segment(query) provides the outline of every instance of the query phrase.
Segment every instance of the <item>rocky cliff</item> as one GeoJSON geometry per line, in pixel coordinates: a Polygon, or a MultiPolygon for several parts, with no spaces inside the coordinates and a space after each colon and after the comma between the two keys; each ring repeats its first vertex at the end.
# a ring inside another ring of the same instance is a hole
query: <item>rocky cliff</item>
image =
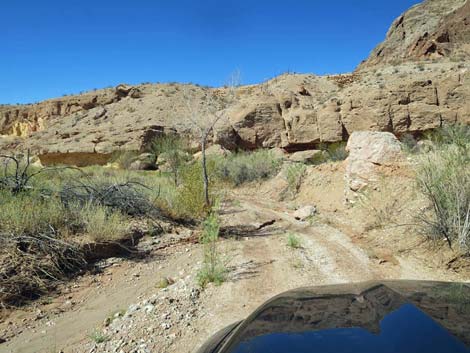
{"type": "MultiPolygon", "coordinates": [[[[453,122],[470,123],[470,63],[468,56],[470,46],[469,23],[470,2],[459,0],[429,0],[412,8],[393,23],[385,41],[376,48],[368,59],[352,74],[328,76],[285,74],[258,85],[237,87],[235,104],[227,110],[227,117],[216,127],[213,140],[229,149],[240,148],[249,149],[279,147],[292,151],[317,148],[319,144],[346,141],[352,132],[361,130],[388,131],[400,136],[405,133],[417,134],[453,122]],[[428,50],[433,44],[437,49],[428,50]]],[[[142,150],[154,136],[166,131],[190,132],[184,118],[187,114],[183,91],[190,91],[193,97],[201,97],[211,90],[224,97],[226,88],[210,88],[191,85],[169,84],[145,84],[132,87],[124,85],[113,88],[50,100],[33,105],[0,107],[0,150],[5,151],[30,149],[46,163],[70,163],[80,165],[105,163],[115,150],[142,150]]]]}
{"type": "Polygon", "coordinates": [[[441,61],[451,60],[456,61],[470,59],[470,2],[463,0],[428,0],[411,8],[394,21],[384,41],[375,48],[369,58],[360,65],[360,69],[386,64],[396,65],[401,62],[426,60],[441,61]]]}

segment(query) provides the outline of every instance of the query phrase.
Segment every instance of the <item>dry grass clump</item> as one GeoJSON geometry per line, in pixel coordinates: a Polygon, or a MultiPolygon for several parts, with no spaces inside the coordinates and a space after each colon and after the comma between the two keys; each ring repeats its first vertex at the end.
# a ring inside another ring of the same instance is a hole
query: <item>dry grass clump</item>
{"type": "Polygon", "coordinates": [[[116,164],[119,168],[124,169],[130,169],[131,165],[136,159],[138,157],[138,153],[134,151],[121,151],[113,154],[111,158],[111,163],[112,163],[116,164]]]}
{"type": "Polygon", "coordinates": [[[120,240],[124,238],[129,232],[129,217],[124,215],[120,212],[98,205],[88,204],[79,210],[79,217],[83,224],[84,233],[90,237],[93,241],[98,242],[120,240]]]}
{"type": "Polygon", "coordinates": [[[288,167],[285,173],[285,178],[288,184],[288,185],[283,195],[283,197],[287,196],[294,200],[299,191],[305,176],[306,168],[305,164],[295,163],[288,167]]]}
{"type": "Polygon", "coordinates": [[[367,189],[361,193],[358,199],[358,204],[367,215],[367,222],[365,225],[368,230],[386,228],[392,226],[397,226],[402,225],[404,213],[407,211],[406,207],[409,202],[408,196],[409,198],[408,192],[396,186],[395,184],[382,180],[376,189],[367,189]]]}

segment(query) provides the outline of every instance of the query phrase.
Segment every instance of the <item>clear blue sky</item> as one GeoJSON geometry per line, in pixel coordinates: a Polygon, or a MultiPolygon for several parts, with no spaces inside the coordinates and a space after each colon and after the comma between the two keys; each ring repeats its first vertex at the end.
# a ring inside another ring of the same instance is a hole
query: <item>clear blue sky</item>
{"type": "Polygon", "coordinates": [[[393,19],[419,0],[300,0],[294,1],[262,0],[64,0],[2,0],[0,6],[0,103],[33,102],[44,99],[117,84],[123,82],[129,83],[178,81],[220,86],[235,69],[240,69],[243,83],[255,83],[289,70],[297,72],[322,74],[347,72],[354,69],[384,37],[393,19]]]}

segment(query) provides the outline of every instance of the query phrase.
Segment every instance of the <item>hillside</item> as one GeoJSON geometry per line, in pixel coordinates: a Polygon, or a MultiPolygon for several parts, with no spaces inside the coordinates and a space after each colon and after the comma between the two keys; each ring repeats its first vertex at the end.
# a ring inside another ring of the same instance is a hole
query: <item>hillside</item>
{"type": "Polygon", "coordinates": [[[422,315],[432,313],[438,325],[466,345],[470,344],[469,302],[470,268],[470,0],[427,0],[405,12],[393,23],[385,39],[353,73],[335,75],[285,73],[260,84],[213,88],[189,83],[158,83],[126,84],[26,105],[0,105],[0,353],[62,352],[67,353],[193,353],[220,330],[251,315],[262,303],[285,291],[313,287],[322,291],[340,284],[352,284],[356,291],[347,296],[330,294],[325,302],[309,295],[313,305],[303,310],[287,301],[286,306],[262,310],[264,322],[251,332],[252,336],[281,331],[296,333],[304,322],[321,336],[325,332],[350,326],[378,340],[384,337],[384,347],[394,347],[394,336],[384,336],[384,323],[387,315],[408,302],[397,293],[375,286],[368,296],[360,287],[381,281],[404,283],[451,282],[429,298],[420,291],[409,293],[414,302],[423,303],[422,315]],[[204,110],[196,118],[222,116],[210,134],[205,155],[190,119],[192,110],[204,110]]]}
{"type": "MultiPolygon", "coordinates": [[[[227,119],[221,121],[214,134],[214,141],[229,149],[239,148],[246,149],[281,147],[289,151],[314,149],[321,143],[345,141],[352,132],[360,130],[389,131],[399,136],[405,133],[418,134],[450,122],[470,123],[470,63],[467,56],[470,45],[468,22],[470,3],[461,0],[443,1],[429,0],[412,8],[394,22],[384,43],[380,44],[354,74],[319,76],[304,74],[285,74],[258,85],[238,87],[236,103],[229,110],[227,119]],[[441,48],[431,53],[427,49],[431,44],[441,48]],[[443,32],[448,43],[439,42],[443,32]]],[[[112,152],[119,150],[144,150],[149,139],[165,130],[187,132],[184,91],[190,91],[194,96],[202,95],[209,90],[216,90],[223,97],[228,89],[170,83],[166,84],[119,85],[118,87],[53,99],[30,105],[0,107],[0,150],[30,150],[39,155],[43,163],[67,163],[81,165],[107,163],[112,152]]]]}

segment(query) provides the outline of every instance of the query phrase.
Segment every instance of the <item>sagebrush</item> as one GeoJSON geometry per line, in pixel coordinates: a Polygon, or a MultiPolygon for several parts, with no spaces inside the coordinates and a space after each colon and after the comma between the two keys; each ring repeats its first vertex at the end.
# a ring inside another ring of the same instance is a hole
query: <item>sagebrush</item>
{"type": "Polygon", "coordinates": [[[216,169],[218,177],[223,180],[238,186],[248,182],[267,179],[275,175],[279,170],[282,164],[281,159],[276,158],[273,153],[268,150],[259,150],[248,153],[242,152],[233,154],[223,159],[218,159],[216,169]]]}

